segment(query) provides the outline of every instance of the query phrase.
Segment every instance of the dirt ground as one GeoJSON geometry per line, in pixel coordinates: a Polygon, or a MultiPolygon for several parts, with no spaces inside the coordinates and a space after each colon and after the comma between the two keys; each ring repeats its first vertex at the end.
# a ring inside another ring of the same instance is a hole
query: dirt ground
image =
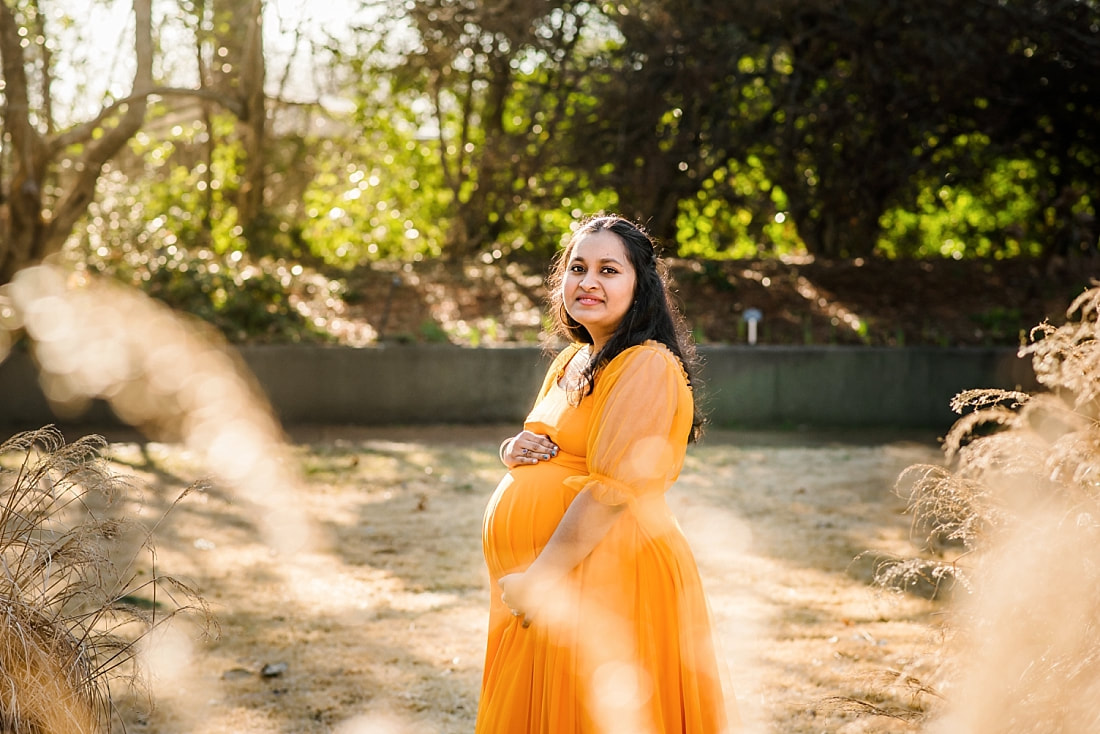
{"type": "MultiPolygon", "coordinates": [[[[217,639],[202,640],[184,623],[155,638],[149,652],[156,709],[145,714],[121,698],[128,731],[162,734],[296,733],[463,734],[473,731],[486,627],[487,582],[480,552],[480,521],[486,500],[504,471],[496,457],[497,444],[514,426],[369,429],[316,427],[293,432],[294,452],[303,479],[294,510],[313,527],[313,546],[276,553],[263,540],[260,508],[218,485],[182,500],[157,533],[157,570],[190,582],[208,599],[221,627],[217,639]]],[[[903,503],[891,490],[900,471],[910,464],[940,459],[934,435],[754,433],[713,431],[692,450],[670,500],[695,549],[708,591],[722,655],[749,731],[800,734],[906,731],[899,719],[857,717],[835,701],[846,696],[882,706],[907,706],[914,702],[868,681],[888,669],[926,678],[933,670],[941,602],[878,592],[868,584],[871,561],[860,553],[909,555],[915,552],[903,503]]],[[[108,436],[110,458],[142,491],[130,510],[152,521],[203,469],[180,447],[108,436]]]]}

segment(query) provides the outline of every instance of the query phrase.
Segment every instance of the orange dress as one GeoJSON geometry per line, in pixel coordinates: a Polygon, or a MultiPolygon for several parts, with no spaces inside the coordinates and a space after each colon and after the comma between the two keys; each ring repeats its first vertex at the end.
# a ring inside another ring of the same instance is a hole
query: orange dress
{"type": "Polygon", "coordinates": [[[599,372],[593,392],[576,403],[559,384],[567,364],[582,345],[568,346],[553,362],[524,428],[549,436],[560,448],[556,458],[512,469],[498,485],[488,504],[483,523],[483,546],[492,588],[487,651],[476,728],[477,734],[714,734],[730,731],[731,717],[724,703],[708,611],[694,557],[663,496],[681,470],[693,414],[693,398],[682,367],[670,350],[653,341],[622,352],[599,372]],[[574,497],[585,488],[600,502],[627,506],[590,555],[543,600],[531,625],[525,629],[502,602],[498,578],[527,568],[550,538],[574,497]]]}

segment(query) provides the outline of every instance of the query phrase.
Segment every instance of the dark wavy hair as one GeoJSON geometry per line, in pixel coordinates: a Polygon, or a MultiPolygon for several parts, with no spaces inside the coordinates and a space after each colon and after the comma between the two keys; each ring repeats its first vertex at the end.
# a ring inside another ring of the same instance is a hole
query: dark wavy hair
{"type": "Polygon", "coordinates": [[[662,343],[680,360],[695,395],[695,407],[689,440],[694,441],[700,437],[705,419],[699,407],[699,361],[693,340],[680,312],[671,299],[667,269],[659,257],[658,244],[642,226],[616,215],[599,215],[584,219],[554,259],[548,282],[550,315],[553,321],[552,332],[572,341],[592,344],[593,340],[587,329],[568,314],[562,296],[562,287],[573,248],[582,237],[602,231],[612,232],[622,241],[636,277],[632,304],[610,339],[590,361],[583,375],[582,396],[590,394],[601,369],[626,349],[653,340],[662,343]]]}

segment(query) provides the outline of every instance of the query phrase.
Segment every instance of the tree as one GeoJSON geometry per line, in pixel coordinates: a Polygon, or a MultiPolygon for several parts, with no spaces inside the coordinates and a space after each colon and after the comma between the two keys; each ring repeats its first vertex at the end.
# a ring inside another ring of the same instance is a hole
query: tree
{"type": "Polygon", "coordinates": [[[145,126],[151,99],[187,98],[201,100],[212,146],[213,140],[212,110],[225,110],[236,119],[243,153],[236,200],[236,217],[246,236],[261,240],[265,233],[255,226],[264,213],[266,124],[265,69],[261,30],[262,0],[250,0],[246,3],[218,0],[207,6],[205,0],[186,3],[193,16],[198,68],[198,86],[180,87],[154,80],[155,45],[151,0],[133,0],[135,75],[127,96],[107,102],[96,116],[60,129],[54,117],[51,41],[45,15],[37,0],[20,3],[0,2],[0,52],[3,58],[4,148],[0,160],[0,283],[8,282],[15,271],[58,251],[95,197],[97,183],[107,163],[125,151],[126,144],[145,126]]]}
{"type": "Polygon", "coordinates": [[[1094,191],[1100,178],[1097,162],[1100,90],[1093,81],[1100,73],[1100,16],[1096,2],[993,0],[964,4],[938,0],[915,6],[902,0],[851,0],[843,3],[815,2],[783,3],[760,7],[750,26],[763,51],[765,82],[773,98],[769,124],[758,125],[744,145],[759,155],[787,195],[801,237],[811,252],[828,256],[864,256],[874,253],[886,209],[908,204],[922,188],[976,184],[1005,158],[1050,161],[1039,166],[1050,185],[1043,197],[1061,210],[1054,217],[1064,223],[1082,199],[1066,192],[1094,191]]]}
{"type": "Polygon", "coordinates": [[[1003,37],[1000,56],[987,68],[985,87],[976,91],[979,129],[990,138],[990,149],[985,155],[1032,162],[1035,172],[1037,221],[1033,224],[1046,256],[1100,253],[1100,148],[1100,87],[1095,80],[1100,77],[1100,4],[1093,0],[1058,0],[1042,3],[1016,2],[996,3],[986,0],[989,15],[996,18],[1003,37]]]}
{"type": "MultiPolygon", "coordinates": [[[[392,94],[414,96],[427,102],[429,113],[411,125],[417,138],[431,136],[438,158],[443,184],[449,196],[449,227],[444,248],[449,257],[461,259],[499,242],[521,213],[531,207],[560,208],[563,197],[552,172],[563,172],[560,141],[570,123],[570,113],[582,78],[584,56],[577,51],[590,17],[597,14],[588,3],[569,0],[500,0],[488,4],[471,0],[427,0],[413,4],[400,3],[417,35],[415,45],[382,71],[390,78],[392,94]]],[[[533,236],[528,229],[520,237],[533,236]]]]}
{"type": "MultiPolygon", "coordinates": [[[[263,0],[211,0],[209,28],[198,27],[196,37],[201,48],[210,42],[205,54],[200,51],[200,78],[204,86],[209,85],[220,95],[234,99],[233,108],[238,121],[237,127],[243,150],[243,164],[236,202],[238,219],[247,239],[254,240],[262,234],[256,224],[265,210],[264,194],[266,189],[265,146],[267,135],[265,82],[266,70],[263,47],[262,20],[263,0]]],[[[206,0],[194,0],[200,20],[206,11],[206,0]]]]}
{"type": "Polygon", "coordinates": [[[6,0],[0,3],[0,53],[3,70],[4,148],[0,166],[0,283],[8,282],[16,271],[57,251],[94,196],[96,184],[103,167],[141,127],[152,86],[153,49],[151,0],[133,0],[135,29],[134,44],[136,66],[130,95],[106,105],[95,117],[57,132],[51,112],[50,57],[42,35],[35,35],[35,44],[25,43],[22,27],[44,28],[44,17],[36,1],[14,7],[6,0]],[[28,69],[37,67],[41,74],[39,90],[40,106],[34,108],[28,69]]]}
{"type": "MultiPolygon", "coordinates": [[[[811,253],[833,257],[867,256],[877,251],[884,212],[910,204],[922,189],[979,185],[1009,159],[1037,160],[1035,186],[1017,194],[1037,196],[1036,211],[1051,212],[1043,239],[1096,243],[1097,142],[1100,44],[1100,20],[1095,2],[990,0],[963,5],[945,0],[916,5],[902,0],[799,1],[727,3],[717,1],[635,0],[604,7],[615,30],[592,56],[591,96],[578,124],[573,165],[601,161],[596,180],[615,189],[626,213],[643,218],[668,243],[686,226],[677,214],[722,218],[724,209],[747,214],[758,234],[770,216],[793,222],[804,245],[811,253]]],[[[719,229],[694,222],[687,226],[698,231],[719,229]]]]}
{"type": "Polygon", "coordinates": [[[611,186],[618,194],[622,214],[644,221],[663,242],[674,247],[677,237],[677,221],[681,203],[697,194],[709,180],[742,151],[736,147],[740,130],[745,126],[738,65],[751,46],[740,25],[740,7],[719,1],[637,0],[606,6],[607,21],[618,33],[608,34],[589,63],[594,72],[587,89],[589,95],[572,139],[572,162],[576,165],[597,162],[588,172],[598,184],[611,186]]]}

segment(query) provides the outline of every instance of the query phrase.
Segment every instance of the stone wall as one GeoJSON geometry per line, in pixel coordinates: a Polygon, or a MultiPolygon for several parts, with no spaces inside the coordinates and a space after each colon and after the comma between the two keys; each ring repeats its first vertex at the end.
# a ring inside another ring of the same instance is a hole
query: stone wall
{"type": "MultiPolygon", "coordinates": [[[[1030,364],[1009,349],[717,346],[702,348],[705,406],[713,425],[746,428],[908,427],[945,429],[954,420],[947,403],[960,390],[982,387],[1035,389],[1030,364]]],[[[444,345],[390,345],[367,349],[281,345],[240,347],[240,353],[284,424],[358,424],[363,425],[504,423],[522,420],[543,377],[549,358],[536,347],[470,349],[444,345]]],[[[108,407],[96,401],[79,415],[56,416],[39,387],[32,357],[17,348],[0,366],[0,426],[33,427],[54,421],[70,425],[116,423],[108,407]]]]}

